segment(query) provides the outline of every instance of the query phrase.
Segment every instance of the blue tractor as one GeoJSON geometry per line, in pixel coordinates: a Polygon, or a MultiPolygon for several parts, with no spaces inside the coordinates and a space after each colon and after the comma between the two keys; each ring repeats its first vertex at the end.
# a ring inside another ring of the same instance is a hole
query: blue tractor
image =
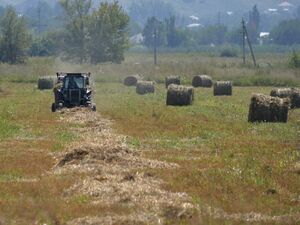
{"type": "Polygon", "coordinates": [[[65,107],[69,108],[78,107],[88,107],[95,111],[96,111],[96,106],[93,102],[93,92],[90,85],[90,79],[91,73],[57,73],[57,83],[53,91],[54,91],[55,102],[52,105],[52,112],[56,112],[56,110],[61,109],[65,107]]]}

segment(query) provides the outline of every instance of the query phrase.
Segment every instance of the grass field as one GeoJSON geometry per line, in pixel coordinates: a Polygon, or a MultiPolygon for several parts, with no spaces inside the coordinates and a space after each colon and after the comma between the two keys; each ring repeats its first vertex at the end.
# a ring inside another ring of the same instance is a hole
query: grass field
{"type": "MultiPolygon", "coordinates": [[[[252,93],[270,94],[271,86],[286,85],[299,85],[299,71],[288,69],[285,65],[286,56],[273,56],[270,61],[274,67],[257,69],[241,66],[236,59],[224,59],[208,56],[164,55],[160,65],[156,67],[150,65],[151,55],[131,55],[123,65],[73,66],[49,59],[40,60],[34,59],[24,66],[16,66],[0,65],[0,88],[0,223],[9,224],[31,224],[36,221],[40,224],[63,224],[73,218],[95,215],[106,212],[128,213],[127,207],[101,207],[90,204],[89,196],[78,196],[72,200],[64,198],[63,191],[74,183],[75,177],[49,174],[55,162],[51,154],[61,151],[76,138],[76,134],[72,133],[66,123],[59,122],[59,114],[52,114],[49,107],[53,100],[51,91],[40,92],[35,88],[38,75],[50,74],[57,70],[88,70],[94,72],[96,83],[96,100],[98,111],[105,117],[115,121],[114,126],[117,132],[128,136],[129,143],[137,149],[141,149],[147,158],[176,163],[181,167],[174,169],[157,169],[148,171],[164,180],[164,189],[174,192],[185,192],[192,197],[193,203],[203,210],[203,224],[247,224],[246,222],[227,219],[218,219],[204,212],[208,206],[221,209],[230,215],[254,212],[264,215],[275,216],[300,213],[300,177],[294,170],[294,166],[300,159],[300,110],[291,110],[288,124],[251,124],[247,122],[248,108],[252,93]],[[165,107],[166,90],[162,84],[158,84],[156,94],[141,96],[135,95],[135,89],[123,86],[120,82],[124,76],[132,73],[142,73],[161,82],[166,74],[183,74],[185,83],[188,83],[192,75],[199,73],[210,73],[216,78],[233,80],[243,86],[249,84],[249,87],[234,87],[234,95],[230,97],[213,97],[211,89],[197,89],[194,105],[189,107],[165,107]]],[[[169,224],[199,224],[194,220],[177,221],[170,219],[169,224]]],[[[255,224],[274,224],[263,220],[255,224]]],[[[266,63],[266,57],[261,56],[261,64],[266,63]]]]}

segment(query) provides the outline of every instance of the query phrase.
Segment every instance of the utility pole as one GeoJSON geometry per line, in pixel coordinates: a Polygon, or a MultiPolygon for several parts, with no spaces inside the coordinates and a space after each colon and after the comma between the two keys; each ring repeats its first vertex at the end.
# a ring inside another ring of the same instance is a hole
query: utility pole
{"type": "MultiPolygon", "coordinates": [[[[246,36],[248,44],[248,45],[250,49],[253,62],[255,67],[257,66],[256,60],[255,57],[252,46],[248,33],[247,28],[246,28],[244,20],[242,20],[243,30],[243,40],[244,40],[246,36]]],[[[244,58],[244,55],[243,56],[244,58]]]]}
{"type": "Polygon", "coordinates": [[[38,34],[40,38],[41,30],[41,4],[40,0],[38,2],[38,34]]]}
{"type": "MultiPolygon", "coordinates": [[[[41,39],[42,27],[46,27],[48,25],[45,25],[41,24],[41,1],[39,0],[38,3],[37,14],[38,12],[38,23],[36,27],[37,27],[38,38],[39,42],[41,41],[41,39]]],[[[39,43],[38,46],[38,55],[39,55],[41,50],[40,47],[41,47],[40,45],[41,43],[39,43]]]]}
{"type": "Polygon", "coordinates": [[[218,15],[218,24],[220,27],[221,23],[221,12],[219,10],[218,15]]]}
{"type": "Polygon", "coordinates": [[[38,43],[37,47],[38,45],[38,56],[40,56],[40,51],[41,51],[40,47],[42,46],[40,46],[41,42],[40,44],[41,40],[41,5],[40,0],[38,2],[38,41],[39,39],[38,43]]]}
{"type": "Polygon", "coordinates": [[[245,22],[243,18],[242,20],[242,41],[243,55],[243,63],[245,66],[246,60],[245,45],[245,32],[244,28],[245,26],[245,22]]]}
{"type": "Polygon", "coordinates": [[[153,37],[154,37],[154,65],[157,65],[157,32],[158,34],[157,29],[155,26],[153,37]]]}

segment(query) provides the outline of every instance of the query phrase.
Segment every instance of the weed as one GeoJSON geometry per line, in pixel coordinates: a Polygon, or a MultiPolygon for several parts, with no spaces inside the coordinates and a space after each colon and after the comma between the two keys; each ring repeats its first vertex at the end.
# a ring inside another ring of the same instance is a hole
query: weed
{"type": "Polygon", "coordinates": [[[300,54],[294,51],[292,55],[290,57],[289,62],[289,66],[292,68],[300,68],[300,54]]]}

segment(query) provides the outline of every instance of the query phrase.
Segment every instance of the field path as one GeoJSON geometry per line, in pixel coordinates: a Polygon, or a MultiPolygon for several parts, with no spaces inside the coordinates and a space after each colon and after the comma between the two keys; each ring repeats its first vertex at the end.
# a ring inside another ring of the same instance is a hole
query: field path
{"type": "Polygon", "coordinates": [[[61,120],[67,120],[71,127],[72,131],[78,135],[78,141],[73,142],[66,150],[67,151],[54,156],[57,160],[57,164],[54,169],[54,174],[78,174],[78,179],[75,185],[64,191],[64,196],[69,197],[80,195],[88,196],[91,200],[91,204],[98,204],[104,207],[120,206],[121,205],[129,209],[130,213],[124,215],[120,215],[116,212],[109,214],[103,214],[99,213],[99,217],[92,217],[80,218],[70,221],[69,224],[132,224],[136,223],[141,224],[160,224],[164,223],[164,219],[170,217],[189,217],[192,209],[191,199],[184,193],[173,193],[165,191],[161,187],[163,181],[146,172],[137,172],[146,169],[171,169],[177,167],[177,165],[143,158],[138,150],[130,148],[126,143],[126,137],[115,133],[111,127],[112,121],[103,118],[98,114],[85,109],[62,110],[61,120]]]}

